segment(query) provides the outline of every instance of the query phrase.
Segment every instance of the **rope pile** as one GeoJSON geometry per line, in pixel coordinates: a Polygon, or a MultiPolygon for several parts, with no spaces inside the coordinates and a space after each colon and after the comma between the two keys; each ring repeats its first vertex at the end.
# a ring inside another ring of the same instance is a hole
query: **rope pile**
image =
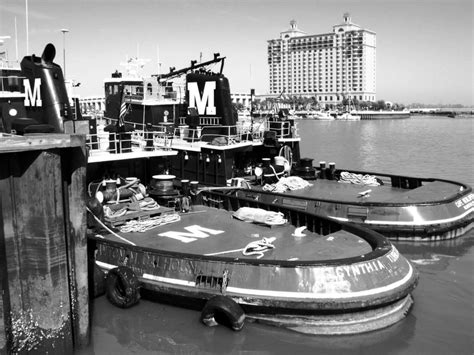
{"type": "Polygon", "coordinates": [[[284,214],[280,212],[269,211],[262,209],[258,208],[244,207],[240,207],[237,211],[233,213],[233,217],[247,222],[262,223],[268,225],[282,225],[287,223],[287,219],[284,218],[284,214]]]}
{"type": "Polygon", "coordinates": [[[213,253],[205,254],[206,256],[210,256],[221,255],[230,253],[241,252],[246,256],[257,255],[257,260],[264,256],[264,252],[276,248],[272,243],[277,239],[274,237],[269,238],[263,238],[260,240],[251,242],[243,248],[231,250],[224,251],[213,253]]]}
{"type": "Polygon", "coordinates": [[[275,247],[272,243],[276,238],[274,237],[270,237],[272,238],[262,238],[264,239],[258,241],[254,241],[248,244],[242,251],[243,255],[248,256],[253,255],[257,255],[257,259],[259,259],[264,256],[264,252],[275,248],[275,247]]]}
{"type": "Polygon", "coordinates": [[[161,216],[152,217],[147,219],[141,220],[130,220],[120,227],[120,231],[123,233],[138,232],[142,233],[159,226],[179,221],[180,219],[180,215],[176,213],[172,214],[169,214],[161,216]]]}
{"type": "Polygon", "coordinates": [[[104,207],[103,205],[104,215],[106,217],[111,218],[115,218],[120,217],[126,214],[127,212],[127,207],[123,207],[117,210],[114,210],[109,207],[110,206],[105,205],[104,207]]]}
{"type": "Polygon", "coordinates": [[[341,172],[340,178],[339,182],[344,183],[350,183],[360,185],[375,186],[379,186],[380,184],[375,176],[371,175],[365,175],[346,172],[341,172]]]}
{"type": "Polygon", "coordinates": [[[115,218],[120,217],[124,215],[129,211],[152,211],[160,208],[159,204],[151,198],[148,197],[143,200],[131,202],[127,204],[123,205],[104,205],[103,208],[105,216],[109,218],[115,218]],[[118,209],[114,206],[120,206],[118,209]]]}
{"type": "Polygon", "coordinates": [[[277,183],[271,184],[266,184],[262,187],[264,191],[275,192],[281,193],[290,190],[299,190],[312,185],[307,181],[297,176],[291,176],[287,177],[282,177],[277,183]]]}

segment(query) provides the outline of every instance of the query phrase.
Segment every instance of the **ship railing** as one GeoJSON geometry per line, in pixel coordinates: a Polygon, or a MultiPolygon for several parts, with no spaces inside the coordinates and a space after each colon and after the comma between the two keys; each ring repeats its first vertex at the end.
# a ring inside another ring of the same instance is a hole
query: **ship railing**
{"type": "Polygon", "coordinates": [[[247,120],[243,121],[239,121],[236,126],[237,134],[242,140],[247,141],[259,142],[263,142],[265,129],[266,125],[262,122],[251,122],[247,120]]]}
{"type": "MultiPolygon", "coordinates": [[[[221,125],[222,117],[210,116],[200,116],[195,118],[195,125],[198,126],[219,126],[221,125]]],[[[179,126],[188,126],[187,122],[186,121],[186,117],[179,117],[179,126]]]]}
{"type": "Polygon", "coordinates": [[[276,120],[277,121],[267,120],[266,123],[265,130],[268,131],[275,132],[277,139],[284,138],[299,138],[299,135],[297,126],[297,122],[276,120]]]}
{"type": "Polygon", "coordinates": [[[86,143],[88,150],[88,154],[91,156],[106,154],[115,154],[133,152],[156,151],[166,149],[171,149],[172,138],[165,132],[159,131],[134,131],[130,132],[102,132],[95,134],[90,134],[86,135],[86,143]]]}
{"type": "Polygon", "coordinates": [[[193,128],[186,125],[181,125],[177,127],[172,123],[163,123],[156,125],[145,125],[138,123],[125,122],[129,130],[128,132],[108,132],[103,129],[107,126],[116,123],[116,119],[102,118],[101,124],[97,125],[97,133],[87,134],[87,143],[89,150],[89,154],[118,153],[137,151],[180,148],[184,146],[189,147],[198,147],[209,144],[223,146],[232,146],[232,145],[252,142],[254,144],[263,141],[264,135],[264,130],[241,125],[217,126],[200,126],[193,128]]]}
{"type": "Polygon", "coordinates": [[[195,128],[191,128],[185,124],[174,129],[172,145],[179,145],[188,144],[190,145],[215,144],[227,146],[252,140],[251,137],[241,136],[241,132],[237,125],[221,126],[222,125],[214,126],[199,126],[195,128]]]}
{"type": "Polygon", "coordinates": [[[144,151],[163,150],[164,148],[171,149],[172,133],[172,124],[155,126],[147,126],[145,129],[143,124],[126,122],[127,128],[127,132],[110,132],[103,130],[106,126],[115,124],[117,120],[103,117],[97,125],[97,132],[86,134],[86,143],[90,155],[122,153],[131,152],[144,151]]]}

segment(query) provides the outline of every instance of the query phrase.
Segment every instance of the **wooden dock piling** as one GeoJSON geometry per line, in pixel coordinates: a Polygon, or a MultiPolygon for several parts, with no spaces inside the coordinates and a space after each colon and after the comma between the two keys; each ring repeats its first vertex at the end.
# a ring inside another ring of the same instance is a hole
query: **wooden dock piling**
{"type": "Polygon", "coordinates": [[[85,205],[86,189],[86,166],[85,137],[77,135],[50,134],[18,137],[12,136],[0,136],[0,209],[1,213],[0,236],[0,287],[2,294],[0,301],[0,353],[33,353],[65,354],[89,343],[89,300],[87,270],[86,211],[85,205]]]}

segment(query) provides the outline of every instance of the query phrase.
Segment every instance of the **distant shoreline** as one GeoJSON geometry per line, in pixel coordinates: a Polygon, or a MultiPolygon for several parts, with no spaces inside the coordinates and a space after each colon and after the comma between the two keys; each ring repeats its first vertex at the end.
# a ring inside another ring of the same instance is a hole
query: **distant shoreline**
{"type": "Polygon", "coordinates": [[[429,110],[431,111],[421,110],[411,109],[410,112],[413,115],[422,115],[443,116],[466,116],[464,115],[470,116],[474,115],[474,110],[470,109],[458,109],[446,110],[448,109],[440,110],[429,110]]]}

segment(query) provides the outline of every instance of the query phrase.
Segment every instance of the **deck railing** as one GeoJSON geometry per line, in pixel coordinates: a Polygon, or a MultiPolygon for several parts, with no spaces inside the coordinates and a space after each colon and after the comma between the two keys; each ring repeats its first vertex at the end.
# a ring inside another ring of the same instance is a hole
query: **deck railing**
{"type": "MultiPolygon", "coordinates": [[[[237,144],[247,143],[258,144],[264,142],[264,132],[269,131],[274,132],[276,139],[289,138],[300,138],[297,132],[296,123],[285,121],[275,121],[261,120],[253,123],[239,121],[236,125],[220,126],[221,117],[201,117],[207,124],[202,126],[192,127],[182,124],[177,127],[171,123],[164,123],[156,125],[144,125],[140,123],[125,122],[129,132],[104,132],[104,127],[116,123],[117,119],[104,118],[97,124],[97,133],[87,135],[87,143],[91,155],[104,152],[117,153],[132,151],[181,148],[185,146],[190,147],[197,147],[208,144],[223,146],[231,146],[237,144]]],[[[185,119],[180,119],[180,123],[185,123],[185,119]]]]}

